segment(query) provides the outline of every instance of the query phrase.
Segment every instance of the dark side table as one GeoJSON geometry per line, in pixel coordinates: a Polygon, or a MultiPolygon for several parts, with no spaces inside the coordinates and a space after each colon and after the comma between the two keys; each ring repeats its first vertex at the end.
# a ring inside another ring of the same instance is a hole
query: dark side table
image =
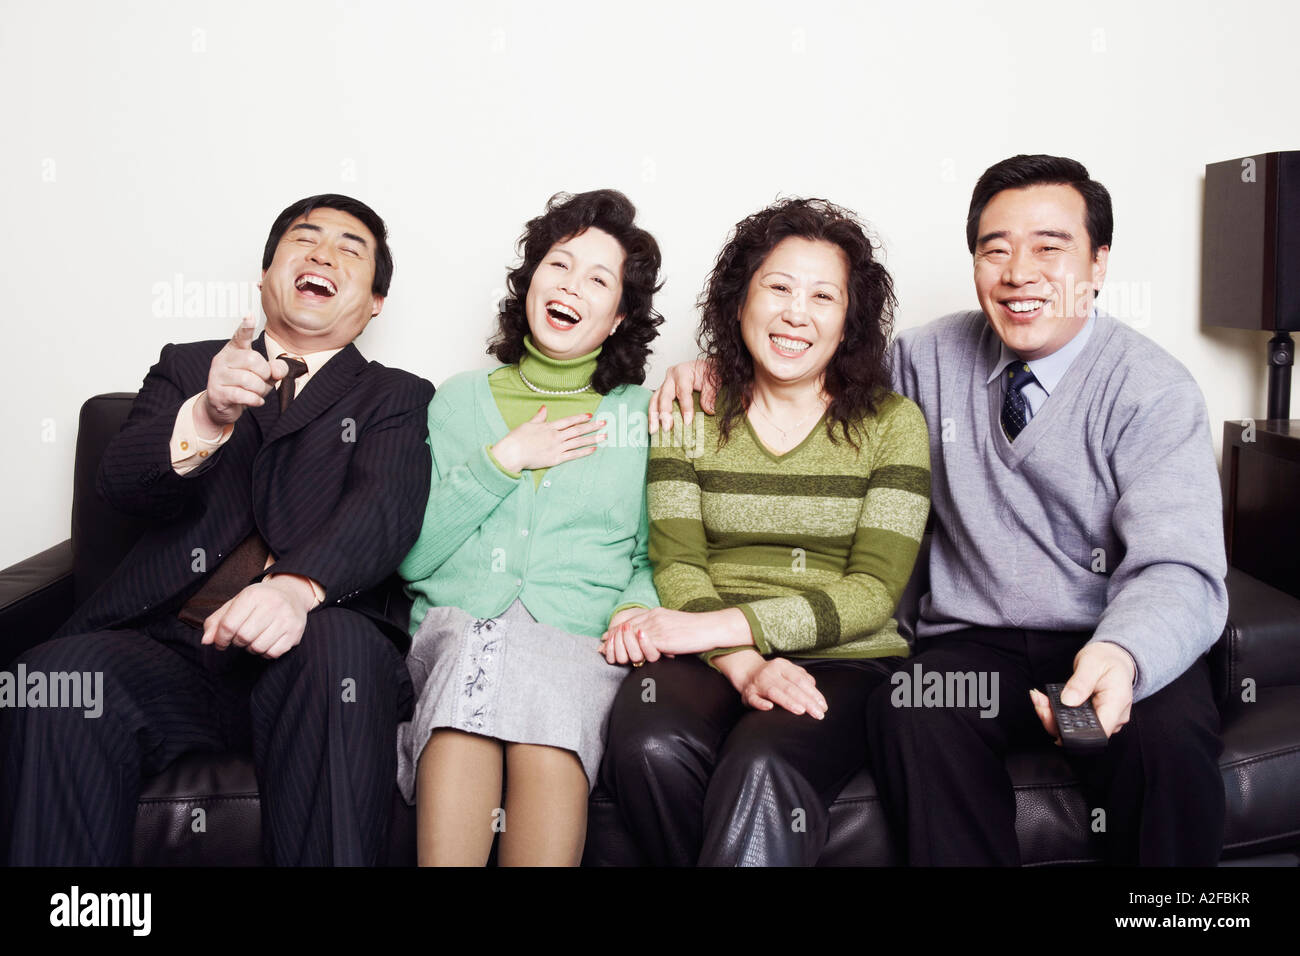
{"type": "Polygon", "coordinates": [[[1224,422],[1222,484],[1224,503],[1225,542],[1229,564],[1293,596],[1300,597],[1300,420],[1241,420],[1224,422]]]}

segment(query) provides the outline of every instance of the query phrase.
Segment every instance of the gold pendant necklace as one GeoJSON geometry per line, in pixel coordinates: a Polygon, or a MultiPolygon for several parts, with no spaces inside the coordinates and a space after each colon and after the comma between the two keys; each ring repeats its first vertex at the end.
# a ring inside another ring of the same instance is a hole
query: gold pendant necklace
{"type": "Polygon", "coordinates": [[[751,402],[751,407],[775,429],[781,434],[783,443],[788,442],[788,433],[795,431],[809,419],[814,414],[825,412],[825,405],[819,410],[815,410],[807,414],[797,422],[789,426],[788,430],[782,428],[778,425],[758,407],[757,402],[751,402]]]}

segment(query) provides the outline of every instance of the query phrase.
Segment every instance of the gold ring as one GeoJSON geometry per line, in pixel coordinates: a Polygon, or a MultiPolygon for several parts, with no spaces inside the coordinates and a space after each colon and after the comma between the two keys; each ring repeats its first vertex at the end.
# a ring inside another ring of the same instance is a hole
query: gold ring
{"type": "Polygon", "coordinates": [[[644,662],[645,661],[637,661],[633,662],[633,667],[639,667],[643,666],[644,662]]]}

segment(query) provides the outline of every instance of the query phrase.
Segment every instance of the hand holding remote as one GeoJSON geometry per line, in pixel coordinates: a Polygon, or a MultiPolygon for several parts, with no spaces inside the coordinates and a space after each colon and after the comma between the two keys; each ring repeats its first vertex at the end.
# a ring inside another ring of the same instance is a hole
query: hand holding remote
{"type": "MultiPolygon", "coordinates": [[[[1073,674],[1059,692],[1058,704],[1072,712],[1071,723],[1082,729],[1088,726],[1088,719],[1075,710],[1080,705],[1087,705],[1105,738],[1118,731],[1129,720],[1133,699],[1133,689],[1136,667],[1132,657],[1119,645],[1104,641],[1095,641],[1085,645],[1075,657],[1073,674]]],[[[1032,690],[1031,697],[1035,711],[1046,731],[1064,745],[1072,749],[1081,741],[1077,733],[1066,741],[1064,729],[1059,726],[1052,700],[1040,691],[1032,690]]]]}
{"type": "Polygon", "coordinates": [[[1076,706],[1067,706],[1061,702],[1061,693],[1065,685],[1060,683],[1047,683],[1045,687],[1046,695],[1059,735],[1057,742],[1069,753],[1090,753],[1102,750],[1107,746],[1108,738],[1099,721],[1090,700],[1076,706]]]}

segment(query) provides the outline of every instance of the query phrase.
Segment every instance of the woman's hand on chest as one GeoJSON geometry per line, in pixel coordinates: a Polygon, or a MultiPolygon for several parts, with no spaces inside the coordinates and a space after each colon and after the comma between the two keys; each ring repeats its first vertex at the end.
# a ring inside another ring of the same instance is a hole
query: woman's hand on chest
{"type": "Polygon", "coordinates": [[[492,446],[492,453],[501,465],[513,472],[553,467],[567,461],[592,454],[605,438],[605,420],[593,418],[591,412],[547,422],[547,407],[543,405],[531,419],[515,428],[492,446]]]}

